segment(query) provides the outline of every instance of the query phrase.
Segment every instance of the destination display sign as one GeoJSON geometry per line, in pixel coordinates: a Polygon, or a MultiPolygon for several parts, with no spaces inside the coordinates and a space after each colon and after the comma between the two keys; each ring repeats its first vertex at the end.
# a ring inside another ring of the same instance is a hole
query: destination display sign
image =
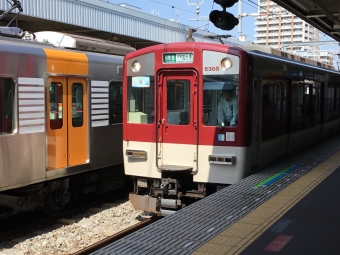
{"type": "Polygon", "coordinates": [[[163,63],[167,64],[178,63],[193,63],[193,59],[194,57],[193,53],[163,53],[163,63]]]}

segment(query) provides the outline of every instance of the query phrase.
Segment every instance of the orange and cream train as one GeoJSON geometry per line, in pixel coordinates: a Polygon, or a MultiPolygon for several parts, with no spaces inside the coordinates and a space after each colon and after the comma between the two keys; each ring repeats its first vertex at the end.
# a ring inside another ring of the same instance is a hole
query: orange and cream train
{"type": "Polygon", "coordinates": [[[130,53],[124,58],[123,107],[123,145],[125,174],[134,177],[134,192],[130,194],[130,199],[135,208],[167,215],[181,208],[193,199],[202,198],[223,187],[237,182],[246,176],[328,137],[340,131],[340,73],[329,66],[273,49],[257,46],[234,47],[220,44],[189,42],[153,46],[130,53]]]}
{"type": "Polygon", "coordinates": [[[57,212],[70,200],[70,189],[75,197],[92,192],[105,192],[124,186],[122,146],[122,67],[123,55],[134,50],[129,46],[117,45],[117,50],[121,50],[121,56],[84,52],[56,48],[48,44],[1,37],[0,42],[0,217],[16,212],[33,210],[38,207],[49,213],[57,212]]]}

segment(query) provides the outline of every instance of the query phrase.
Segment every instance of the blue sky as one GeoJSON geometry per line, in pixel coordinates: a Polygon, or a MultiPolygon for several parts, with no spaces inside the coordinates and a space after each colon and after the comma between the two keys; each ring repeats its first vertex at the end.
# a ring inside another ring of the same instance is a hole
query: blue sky
{"type": "MultiPolygon", "coordinates": [[[[174,0],[170,1],[158,0],[110,0],[111,3],[119,4],[123,3],[138,7],[145,13],[152,14],[153,10],[157,10],[159,14],[158,16],[165,19],[173,19],[177,20],[178,15],[178,22],[195,28],[199,28],[203,30],[207,29],[210,32],[218,34],[230,34],[237,37],[239,34],[237,31],[237,27],[230,31],[223,31],[214,27],[212,23],[206,20],[204,21],[191,21],[190,19],[197,19],[196,10],[196,2],[202,2],[202,0],[190,0],[189,2],[194,5],[188,5],[186,0],[174,0]],[[206,24],[210,24],[207,28],[206,24]]],[[[247,35],[248,40],[253,41],[254,39],[254,17],[245,17],[243,20],[243,34],[247,35]]],[[[200,15],[208,17],[212,9],[221,10],[222,8],[216,4],[213,5],[213,0],[203,0],[203,4],[199,5],[200,9],[200,15]]],[[[257,6],[248,1],[243,1],[243,13],[257,13],[257,6]]],[[[232,7],[227,9],[227,11],[237,16],[238,10],[238,5],[237,3],[232,7]]],[[[258,0],[254,0],[255,4],[258,0]]]]}
{"type": "MultiPolygon", "coordinates": [[[[203,4],[199,5],[200,9],[200,15],[208,17],[212,10],[221,10],[222,8],[218,5],[213,3],[213,0],[189,0],[192,5],[188,5],[188,0],[167,0],[169,1],[159,0],[109,0],[110,3],[119,4],[125,3],[140,8],[142,12],[149,14],[157,13],[159,17],[166,19],[171,19],[178,20],[178,22],[196,28],[209,31],[213,33],[226,35],[226,34],[234,36],[238,38],[239,34],[237,25],[232,31],[223,31],[215,27],[212,23],[207,20],[201,21],[191,21],[190,19],[197,19],[196,10],[196,2],[203,2],[203,4]]],[[[242,18],[242,34],[246,35],[248,41],[254,41],[254,25],[255,19],[250,16],[242,18]]],[[[257,5],[258,1],[256,0],[243,0],[243,8],[242,13],[252,14],[258,11],[257,5]]],[[[334,45],[322,46],[320,50],[339,50],[339,46],[335,44],[334,45]]],[[[227,9],[227,11],[237,16],[238,12],[238,2],[235,5],[227,9]]],[[[333,39],[321,33],[320,40],[333,40],[333,39]]]]}

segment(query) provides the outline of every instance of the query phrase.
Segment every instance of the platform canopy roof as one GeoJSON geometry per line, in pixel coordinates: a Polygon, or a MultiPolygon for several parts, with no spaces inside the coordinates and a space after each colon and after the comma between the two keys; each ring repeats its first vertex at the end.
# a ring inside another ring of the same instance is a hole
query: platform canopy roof
{"type": "Polygon", "coordinates": [[[271,0],[291,12],[315,27],[335,40],[340,42],[340,0],[271,0]]]}
{"type": "MultiPolygon", "coordinates": [[[[10,26],[15,26],[25,31],[35,32],[46,31],[51,31],[74,35],[91,37],[111,42],[125,43],[137,49],[161,43],[179,42],[186,41],[190,26],[153,15],[143,13],[141,9],[136,7],[131,7],[125,4],[121,5],[112,3],[106,0],[21,0],[23,12],[16,16],[18,10],[14,9],[0,21],[0,26],[6,26],[14,18],[10,26]]],[[[216,34],[200,29],[196,29],[192,36],[197,42],[206,41],[220,43],[220,40],[212,39],[216,34]]],[[[10,8],[17,0],[0,0],[0,15],[10,8]]],[[[237,46],[251,43],[239,41],[235,38],[222,39],[226,43],[237,46]]]]}

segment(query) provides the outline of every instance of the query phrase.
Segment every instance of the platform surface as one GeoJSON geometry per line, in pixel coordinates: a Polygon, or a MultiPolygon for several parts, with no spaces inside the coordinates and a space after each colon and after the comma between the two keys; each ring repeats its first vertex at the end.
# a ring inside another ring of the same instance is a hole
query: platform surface
{"type": "Polygon", "coordinates": [[[207,254],[240,254],[244,255],[271,254],[296,254],[301,255],[308,254],[340,254],[340,216],[340,137],[339,135],[303,151],[244,179],[239,182],[220,191],[150,225],[93,253],[97,255],[112,254],[192,254],[198,255],[207,254]]]}
{"type": "Polygon", "coordinates": [[[311,255],[313,254],[318,255],[322,254],[329,255],[340,255],[340,249],[340,167],[333,172],[327,178],[302,199],[291,209],[286,213],[267,230],[244,250],[240,255],[269,254],[273,254],[273,251],[279,250],[280,255],[302,254],[311,255]],[[285,241],[289,240],[287,244],[281,248],[285,241]],[[276,239],[280,242],[275,241],[276,239]]]}

